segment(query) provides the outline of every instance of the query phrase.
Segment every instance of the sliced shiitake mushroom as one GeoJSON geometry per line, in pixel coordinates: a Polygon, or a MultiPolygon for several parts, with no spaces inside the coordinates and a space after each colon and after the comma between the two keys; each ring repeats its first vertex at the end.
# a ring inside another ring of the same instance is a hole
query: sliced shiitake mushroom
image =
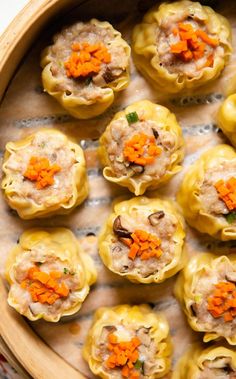
{"type": "Polygon", "coordinates": [[[136,164],[131,164],[129,165],[132,170],[135,174],[141,174],[143,173],[145,169],[144,166],[136,164]]]}
{"type": "Polygon", "coordinates": [[[166,214],[162,211],[158,211],[154,213],[153,213],[148,216],[149,223],[153,226],[155,226],[159,223],[160,219],[162,219],[165,215],[166,214]]]}
{"type": "Polygon", "coordinates": [[[112,72],[108,66],[106,69],[106,70],[103,75],[103,79],[104,79],[106,83],[109,83],[113,81],[115,77],[114,76],[112,72]]]}
{"type": "Polygon", "coordinates": [[[117,328],[113,325],[106,325],[108,326],[104,326],[104,330],[105,329],[110,332],[113,332],[117,330],[117,328]]]}
{"type": "Polygon", "coordinates": [[[155,138],[156,140],[159,136],[159,134],[157,130],[153,128],[152,127],[152,131],[155,138]]]}
{"type": "Polygon", "coordinates": [[[116,217],[113,224],[113,232],[119,237],[130,238],[131,236],[131,232],[129,232],[125,227],[124,229],[121,223],[121,217],[120,215],[116,217]]]}

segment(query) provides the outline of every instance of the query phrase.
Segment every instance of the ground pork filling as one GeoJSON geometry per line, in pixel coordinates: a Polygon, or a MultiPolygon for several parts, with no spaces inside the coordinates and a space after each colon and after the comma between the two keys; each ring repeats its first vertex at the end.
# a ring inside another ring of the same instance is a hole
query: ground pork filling
{"type": "Polygon", "coordinates": [[[151,328],[147,328],[143,327],[135,328],[130,324],[130,328],[128,330],[122,323],[118,325],[108,325],[103,327],[100,337],[96,345],[96,355],[103,363],[103,370],[112,374],[112,378],[117,378],[141,379],[148,378],[153,375],[162,371],[163,363],[161,359],[157,358],[158,351],[158,347],[154,339],[151,334],[151,328]]]}
{"type": "Polygon", "coordinates": [[[106,149],[109,159],[111,167],[117,177],[127,176],[134,177],[137,182],[143,181],[146,182],[162,178],[170,166],[171,156],[175,150],[176,141],[176,137],[168,131],[165,131],[154,121],[149,120],[145,121],[141,121],[139,115],[139,120],[131,124],[130,125],[126,119],[119,119],[114,121],[110,124],[110,128],[106,133],[106,149]],[[136,148],[136,140],[139,141],[140,149],[136,148]]]}
{"type": "Polygon", "coordinates": [[[236,332],[236,285],[235,287],[236,279],[236,270],[230,262],[219,262],[216,269],[209,268],[202,271],[195,285],[193,292],[194,300],[191,305],[192,315],[197,318],[197,325],[202,330],[208,332],[215,332],[220,336],[227,338],[234,337],[236,332]]]}
{"type": "Polygon", "coordinates": [[[94,100],[102,96],[105,88],[112,82],[117,79],[127,70],[129,63],[129,58],[126,53],[124,48],[121,44],[117,43],[117,39],[112,28],[106,28],[89,23],[84,23],[80,22],[64,30],[54,38],[54,44],[50,48],[49,56],[52,62],[51,67],[51,72],[53,76],[57,78],[57,91],[65,91],[67,96],[74,95],[79,96],[87,100],[94,100]],[[72,55],[78,64],[78,56],[80,53],[76,47],[79,45],[84,46],[84,44],[94,47],[99,45],[103,50],[106,49],[110,59],[102,59],[100,52],[96,54],[96,60],[95,64],[99,64],[98,57],[100,62],[99,70],[96,69],[93,71],[90,64],[90,60],[87,50],[85,55],[83,51],[82,62],[86,63],[86,67],[89,67],[88,74],[84,74],[74,78],[68,75],[68,62],[72,55]]]}
{"type": "Polygon", "coordinates": [[[114,236],[110,250],[112,261],[112,266],[115,271],[127,274],[136,274],[144,278],[157,273],[170,264],[174,257],[175,253],[176,243],[173,238],[177,225],[177,219],[172,215],[166,213],[161,210],[146,215],[142,212],[134,211],[129,214],[123,214],[116,217],[113,226],[114,236]]]}
{"type": "Polygon", "coordinates": [[[77,162],[75,152],[74,150],[65,144],[65,138],[58,135],[41,133],[39,132],[34,137],[30,145],[13,151],[5,164],[5,169],[11,172],[7,174],[10,175],[12,180],[11,188],[14,189],[16,198],[23,198],[38,205],[48,207],[56,204],[67,203],[73,195],[74,167],[73,167],[77,162]],[[37,162],[41,160],[46,160],[50,167],[58,167],[58,171],[54,172],[50,179],[52,181],[48,183],[47,182],[45,187],[39,187],[35,177],[26,174],[31,164],[32,158],[36,158],[37,162]]]}
{"type": "Polygon", "coordinates": [[[226,221],[230,224],[234,226],[236,225],[236,215],[234,209],[229,209],[224,200],[220,198],[220,194],[215,186],[222,180],[226,183],[231,179],[236,177],[235,173],[236,171],[236,159],[222,162],[216,167],[212,168],[206,172],[203,183],[201,187],[199,196],[202,206],[206,213],[219,218],[226,221]]]}
{"type": "Polygon", "coordinates": [[[232,363],[232,361],[230,357],[218,357],[213,360],[206,360],[203,364],[204,367],[198,375],[193,379],[236,379],[236,368],[233,368],[232,363]]]}
{"type": "Polygon", "coordinates": [[[20,304],[20,312],[24,314],[29,310],[34,317],[40,314],[56,316],[71,308],[77,304],[77,300],[75,291],[81,287],[81,281],[78,274],[68,262],[64,262],[52,255],[42,251],[41,248],[36,246],[34,250],[23,254],[21,259],[14,268],[14,282],[11,286],[9,296],[13,299],[15,303],[20,304]]]}
{"type": "Polygon", "coordinates": [[[224,49],[220,45],[217,35],[210,33],[206,23],[193,14],[183,14],[181,18],[178,14],[173,14],[164,20],[157,32],[157,49],[159,60],[159,64],[168,70],[169,73],[178,74],[184,77],[193,78],[200,75],[203,68],[208,67],[212,67],[214,62],[215,57],[224,57],[224,49]]]}

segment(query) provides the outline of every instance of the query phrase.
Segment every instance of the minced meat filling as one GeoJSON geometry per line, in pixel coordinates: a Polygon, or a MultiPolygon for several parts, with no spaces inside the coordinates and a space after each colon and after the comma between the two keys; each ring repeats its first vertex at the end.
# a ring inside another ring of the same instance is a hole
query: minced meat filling
{"type": "Polygon", "coordinates": [[[120,75],[127,69],[129,62],[129,57],[127,57],[124,47],[114,42],[116,37],[112,28],[103,27],[90,23],[84,23],[80,22],[64,30],[54,38],[54,44],[49,49],[49,56],[52,61],[51,68],[52,75],[57,78],[57,83],[58,91],[65,91],[67,96],[76,95],[89,100],[95,99],[101,97],[103,92],[103,87],[108,87],[109,83],[119,78],[120,75]],[[69,60],[73,51],[72,48],[74,44],[84,44],[95,45],[102,44],[107,50],[111,58],[109,63],[101,61],[101,66],[99,71],[87,76],[82,76],[75,79],[67,76],[65,65],[69,60]]]}
{"type": "Polygon", "coordinates": [[[14,302],[20,304],[20,310],[23,314],[29,310],[34,316],[41,314],[51,315],[55,316],[68,309],[77,303],[75,292],[80,288],[80,278],[73,268],[54,256],[46,253],[41,248],[36,246],[34,251],[26,252],[23,254],[20,260],[14,268],[14,282],[11,286],[10,291],[10,297],[14,298],[14,302]],[[42,274],[42,279],[31,276],[29,276],[29,273],[34,271],[42,274]],[[42,284],[49,276],[51,281],[46,284],[42,284]],[[57,287],[53,286],[56,282],[57,287]],[[51,296],[49,300],[49,295],[51,296]]]}
{"type": "MultiPolygon", "coordinates": [[[[226,217],[230,212],[225,202],[221,198],[220,200],[219,194],[216,189],[215,184],[221,180],[227,181],[229,178],[235,177],[236,169],[236,160],[229,161],[225,161],[220,163],[217,167],[213,167],[205,173],[204,181],[201,187],[199,196],[202,206],[206,213],[208,213],[216,217],[226,217]]],[[[236,224],[236,219],[230,223],[236,224]]]]}
{"type": "Polygon", "coordinates": [[[157,50],[159,58],[159,64],[165,68],[171,73],[193,78],[199,75],[203,68],[213,66],[215,56],[223,56],[224,52],[223,48],[219,46],[219,42],[216,35],[210,34],[205,23],[193,15],[184,14],[180,19],[179,15],[172,15],[164,20],[157,32],[157,50]]]}
{"type": "Polygon", "coordinates": [[[156,356],[158,353],[158,347],[154,339],[151,335],[151,328],[140,327],[136,330],[130,323],[130,329],[127,329],[122,323],[118,325],[108,325],[103,327],[101,334],[96,344],[96,355],[100,358],[103,363],[103,369],[111,374],[113,378],[119,379],[127,377],[137,379],[145,379],[160,371],[160,365],[156,356]],[[124,354],[119,354],[119,349],[122,348],[124,354]]]}
{"type": "Polygon", "coordinates": [[[147,277],[156,273],[161,270],[171,262],[174,256],[175,250],[175,243],[173,239],[177,224],[176,218],[172,215],[160,211],[150,214],[145,214],[133,211],[131,214],[120,215],[115,218],[113,226],[114,236],[110,250],[111,251],[112,265],[113,269],[121,273],[137,273],[142,277],[147,277]],[[138,234],[139,240],[135,239],[138,234]]]}
{"type": "Polygon", "coordinates": [[[23,148],[12,151],[5,164],[6,170],[9,170],[12,180],[11,189],[12,187],[19,197],[25,198],[39,205],[49,206],[55,204],[65,203],[69,201],[73,195],[73,180],[74,171],[73,167],[77,162],[75,152],[65,144],[65,139],[59,135],[40,133],[39,131],[35,136],[30,144],[23,148]],[[38,187],[39,183],[31,179],[26,174],[33,156],[39,159],[47,161],[51,168],[58,167],[58,171],[54,170],[52,181],[47,183],[47,186],[38,187]]]}
{"type": "Polygon", "coordinates": [[[176,139],[171,133],[160,128],[156,122],[149,120],[144,121],[140,120],[134,123],[130,124],[124,118],[112,121],[109,129],[106,133],[107,140],[106,144],[106,148],[111,167],[117,177],[125,176],[134,177],[138,181],[149,181],[160,178],[164,176],[170,164],[171,156],[175,149],[176,139]],[[127,145],[128,147],[139,137],[143,155],[140,155],[141,159],[147,155],[146,161],[145,163],[140,160],[140,164],[133,162],[127,153],[127,145]],[[147,160],[150,157],[152,158],[149,163],[147,160]],[[146,146],[143,144],[143,141],[146,141],[146,146]]]}
{"type": "Polygon", "coordinates": [[[219,357],[212,360],[206,360],[203,364],[204,368],[200,371],[202,372],[194,379],[236,379],[236,368],[232,368],[232,362],[230,357],[219,357]]]}
{"type": "Polygon", "coordinates": [[[225,300],[219,296],[220,302],[215,297],[216,293],[215,291],[219,292],[219,284],[224,283],[228,285],[229,282],[233,287],[236,282],[236,271],[231,263],[222,262],[218,264],[217,270],[209,268],[206,272],[204,271],[198,279],[195,285],[194,294],[195,302],[192,303],[191,307],[194,318],[196,315],[198,326],[207,332],[215,332],[221,336],[226,337],[231,337],[235,336],[236,330],[236,317],[231,315],[236,315],[236,308],[232,307],[223,308],[227,300],[232,297],[230,293],[225,300]],[[222,312],[217,313],[213,312],[212,301],[213,295],[215,298],[214,303],[218,307],[222,307],[222,312]],[[231,317],[227,317],[230,310],[231,317]]]}

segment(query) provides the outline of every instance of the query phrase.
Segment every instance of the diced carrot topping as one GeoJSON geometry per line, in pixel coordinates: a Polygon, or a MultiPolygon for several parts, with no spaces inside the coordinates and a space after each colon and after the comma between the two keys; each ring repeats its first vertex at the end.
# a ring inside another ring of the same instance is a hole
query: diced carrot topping
{"type": "Polygon", "coordinates": [[[224,317],[224,321],[227,322],[232,321],[236,314],[236,287],[234,283],[228,282],[218,282],[215,286],[213,293],[208,299],[208,308],[207,308],[211,315],[215,318],[224,317]]]}
{"type": "MultiPolygon", "coordinates": [[[[205,31],[198,29],[194,30],[192,24],[180,22],[178,24],[178,28],[173,28],[172,32],[174,36],[179,36],[179,41],[171,45],[170,46],[170,52],[175,55],[184,62],[189,62],[193,60],[197,60],[203,57],[205,49],[206,44],[214,48],[219,45],[219,39],[209,37],[205,31]]],[[[214,56],[212,52],[207,58],[202,68],[207,67],[212,67],[214,62],[214,56]]]]}
{"type": "Polygon", "coordinates": [[[191,24],[179,22],[178,25],[178,27],[180,31],[184,31],[189,32],[187,31],[191,32],[194,32],[193,28],[191,24]]]}
{"type": "Polygon", "coordinates": [[[172,33],[176,36],[178,36],[179,32],[178,28],[174,28],[172,31],[172,33]]]}
{"type": "Polygon", "coordinates": [[[102,63],[107,64],[111,62],[111,56],[108,50],[105,45],[101,43],[92,45],[88,43],[73,43],[71,47],[72,52],[68,60],[64,64],[66,71],[67,76],[70,78],[75,78],[84,77],[98,73],[100,71],[102,63]]]}
{"type": "Polygon", "coordinates": [[[50,271],[50,276],[54,279],[60,279],[62,277],[62,273],[58,271],[52,271],[51,273],[50,271]]]}
{"type": "Polygon", "coordinates": [[[133,136],[130,140],[126,141],[125,146],[123,152],[125,159],[132,163],[136,163],[136,164],[144,166],[147,164],[152,164],[157,156],[161,154],[162,150],[156,143],[154,136],[149,136],[143,133],[138,134],[133,136]]]}
{"type": "Polygon", "coordinates": [[[26,279],[21,283],[21,287],[28,290],[30,292],[33,302],[39,302],[43,304],[45,303],[49,304],[54,304],[57,299],[61,298],[66,298],[69,294],[69,287],[62,281],[60,285],[58,281],[62,276],[62,272],[54,271],[49,274],[40,270],[37,266],[32,266],[28,271],[26,279]]]}
{"type": "Polygon", "coordinates": [[[117,342],[117,336],[113,334],[109,334],[108,339],[111,344],[116,344],[117,342]]]}
{"type": "Polygon", "coordinates": [[[224,201],[224,202],[229,210],[232,211],[236,209],[236,179],[235,177],[231,177],[228,181],[220,180],[214,184],[215,187],[218,193],[219,198],[224,201]]]}
{"type": "Polygon", "coordinates": [[[193,56],[193,55],[192,51],[188,50],[186,51],[181,52],[181,57],[183,61],[188,62],[192,60],[193,56]]]}
{"type": "Polygon", "coordinates": [[[136,336],[129,341],[123,342],[118,342],[117,336],[112,333],[108,335],[108,349],[110,353],[109,357],[105,362],[106,366],[111,369],[117,368],[121,368],[121,373],[123,378],[129,378],[137,379],[140,377],[140,373],[134,369],[134,365],[139,358],[139,352],[137,348],[142,343],[136,336]]]}
{"type": "MultiPolygon", "coordinates": [[[[153,257],[159,258],[162,254],[162,251],[160,247],[161,243],[161,240],[154,235],[147,232],[143,230],[135,230],[131,235],[131,239],[129,239],[130,243],[131,244],[127,245],[129,248],[129,252],[128,257],[133,260],[137,257],[140,257],[141,260],[146,260],[153,257]]],[[[126,244],[123,240],[120,241],[126,244]]]]}
{"type": "Polygon", "coordinates": [[[181,53],[185,51],[188,51],[187,42],[188,41],[180,41],[175,44],[171,45],[171,52],[175,54],[177,54],[181,53]]]}
{"type": "Polygon", "coordinates": [[[207,58],[206,62],[205,63],[202,67],[212,67],[214,62],[214,58],[213,54],[210,54],[207,58]]]}
{"type": "Polygon", "coordinates": [[[219,45],[219,41],[218,39],[210,38],[205,31],[201,30],[197,30],[196,33],[196,35],[202,39],[202,41],[209,45],[213,47],[217,47],[219,45]]]}
{"type": "Polygon", "coordinates": [[[36,182],[36,185],[37,189],[42,189],[53,184],[54,182],[54,175],[61,170],[60,166],[56,164],[50,165],[50,163],[48,159],[43,157],[31,157],[27,168],[23,176],[28,179],[36,182]]]}

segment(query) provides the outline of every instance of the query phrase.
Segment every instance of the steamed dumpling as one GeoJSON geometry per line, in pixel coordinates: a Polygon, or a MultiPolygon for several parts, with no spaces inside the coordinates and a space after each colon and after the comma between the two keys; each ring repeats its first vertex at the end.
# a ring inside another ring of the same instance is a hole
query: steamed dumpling
{"type": "Polygon", "coordinates": [[[127,87],[129,82],[129,68],[130,48],[118,31],[114,29],[110,23],[93,19],[87,22],[79,22],[62,30],[62,32],[56,35],[52,45],[45,49],[42,54],[41,65],[43,69],[42,76],[43,85],[46,92],[56,98],[59,102],[69,113],[75,117],[83,119],[91,118],[104,112],[114,101],[115,93],[120,91],[127,87]]]}
{"type": "Polygon", "coordinates": [[[24,232],[20,238],[19,242],[11,251],[8,258],[6,268],[6,275],[9,285],[8,303],[20,313],[32,321],[42,318],[48,321],[55,322],[64,316],[70,316],[78,312],[90,289],[90,285],[96,281],[97,274],[92,259],[86,254],[82,250],[76,238],[70,230],[63,228],[50,228],[48,229],[33,229],[24,232]]]}
{"type": "Polygon", "coordinates": [[[21,140],[7,143],[6,148],[3,165],[3,170],[4,176],[2,182],[5,198],[11,208],[17,211],[18,215],[24,219],[31,219],[41,217],[47,217],[57,213],[61,214],[69,212],[84,201],[88,194],[88,186],[84,155],[82,150],[79,145],[69,140],[66,135],[56,130],[47,129],[43,129],[21,140]]]}
{"type": "Polygon", "coordinates": [[[170,371],[170,358],[172,350],[169,334],[169,328],[166,318],[160,313],[153,313],[148,305],[136,306],[122,305],[111,308],[101,308],[96,311],[93,323],[86,340],[83,351],[83,355],[93,373],[104,379],[121,379],[125,378],[134,379],[154,379],[161,378],[170,371]]]}
{"type": "Polygon", "coordinates": [[[174,114],[164,107],[146,100],[142,100],[129,106],[124,110],[116,114],[100,138],[100,143],[99,154],[104,168],[103,173],[105,178],[110,181],[126,187],[136,195],[141,195],[148,189],[154,189],[165,183],[181,170],[181,164],[184,154],[184,143],[181,129],[174,114]]]}
{"type": "Polygon", "coordinates": [[[186,0],[169,3],[164,3],[151,9],[144,17],[142,22],[135,27],[133,33],[133,41],[132,45],[135,64],[142,74],[154,85],[160,90],[167,93],[176,93],[182,90],[190,89],[201,86],[218,77],[227,63],[232,50],[231,37],[231,29],[227,19],[218,14],[211,8],[206,6],[202,6],[199,2],[194,2],[186,0]]]}

